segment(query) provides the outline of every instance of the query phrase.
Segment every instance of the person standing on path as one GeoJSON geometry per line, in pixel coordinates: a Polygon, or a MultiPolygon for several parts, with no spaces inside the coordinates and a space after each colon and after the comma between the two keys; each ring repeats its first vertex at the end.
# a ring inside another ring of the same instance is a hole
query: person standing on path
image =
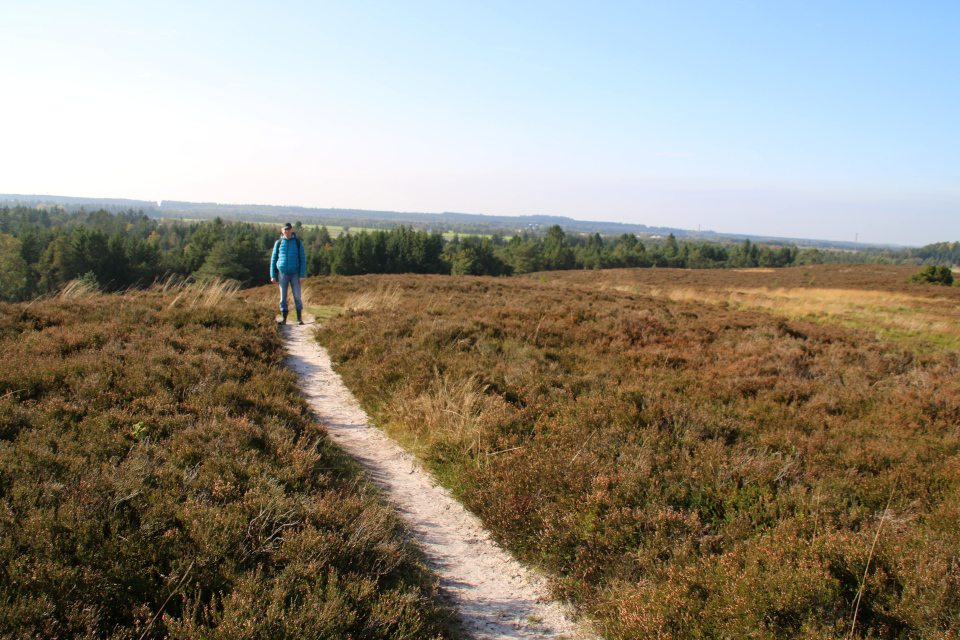
{"type": "Polygon", "coordinates": [[[277,240],[273,248],[270,266],[271,283],[279,283],[280,289],[280,308],[282,316],[281,324],[286,324],[288,313],[287,286],[290,286],[294,300],[298,324],[303,326],[302,313],[301,284],[305,278],[306,270],[305,252],[302,241],[294,235],[292,226],[288,221],[281,229],[281,238],[277,240]]]}

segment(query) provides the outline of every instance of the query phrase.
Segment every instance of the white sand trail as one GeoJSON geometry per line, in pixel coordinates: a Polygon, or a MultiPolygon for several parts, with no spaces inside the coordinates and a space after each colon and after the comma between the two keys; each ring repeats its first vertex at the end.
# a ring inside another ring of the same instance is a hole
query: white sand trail
{"type": "Polygon", "coordinates": [[[311,323],[305,326],[289,325],[283,328],[289,355],[284,363],[299,375],[302,389],[314,413],[322,420],[333,440],[358,461],[402,517],[413,537],[423,550],[430,566],[439,577],[442,594],[458,613],[467,635],[477,640],[563,638],[587,640],[597,637],[574,624],[559,605],[551,601],[543,578],[521,565],[494,543],[477,518],[468,512],[427,474],[406,451],[370,424],[368,417],[332,367],[328,353],[313,340],[311,323]]]}

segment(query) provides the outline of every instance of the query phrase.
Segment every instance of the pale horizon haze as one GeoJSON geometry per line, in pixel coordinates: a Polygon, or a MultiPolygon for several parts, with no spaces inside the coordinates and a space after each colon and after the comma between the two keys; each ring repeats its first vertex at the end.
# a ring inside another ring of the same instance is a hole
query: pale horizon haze
{"type": "Polygon", "coordinates": [[[338,2],[37,2],[0,3],[1,193],[507,215],[545,215],[757,235],[913,245],[960,239],[960,2],[695,1],[683,2],[338,2]]]}

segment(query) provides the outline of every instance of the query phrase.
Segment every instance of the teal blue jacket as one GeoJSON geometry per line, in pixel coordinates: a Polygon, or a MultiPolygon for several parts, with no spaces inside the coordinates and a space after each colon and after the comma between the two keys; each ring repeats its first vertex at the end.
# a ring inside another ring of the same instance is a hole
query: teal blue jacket
{"type": "Polygon", "coordinates": [[[289,241],[283,238],[276,241],[272,253],[270,265],[270,279],[276,278],[278,272],[290,275],[299,274],[299,278],[305,278],[306,270],[305,250],[302,243],[293,233],[289,241]]]}

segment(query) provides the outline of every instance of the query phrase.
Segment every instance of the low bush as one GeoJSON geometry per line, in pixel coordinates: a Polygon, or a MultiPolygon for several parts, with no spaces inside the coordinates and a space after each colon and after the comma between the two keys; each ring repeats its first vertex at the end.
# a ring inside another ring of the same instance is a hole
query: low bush
{"type": "Polygon", "coordinates": [[[445,635],[447,619],[435,600],[435,586],[392,513],[362,481],[358,469],[331,444],[298,392],[295,376],[280,366],[284,352],[270,312],[221,294],[217,305],[206,305],[198,292],[175,290],[55,299],[28,305],[0,306],[0,637],[195,638],[419,638],[445,635]]]}
{"type": "Polygon", "coordinates": [[[909,281],[915,283],[949,286],[953,285],[954,281],[953,275],[951,269],[945,266],[937,266],[932,265],[921,268],[921,270],[910,277],[909,281]]]}

